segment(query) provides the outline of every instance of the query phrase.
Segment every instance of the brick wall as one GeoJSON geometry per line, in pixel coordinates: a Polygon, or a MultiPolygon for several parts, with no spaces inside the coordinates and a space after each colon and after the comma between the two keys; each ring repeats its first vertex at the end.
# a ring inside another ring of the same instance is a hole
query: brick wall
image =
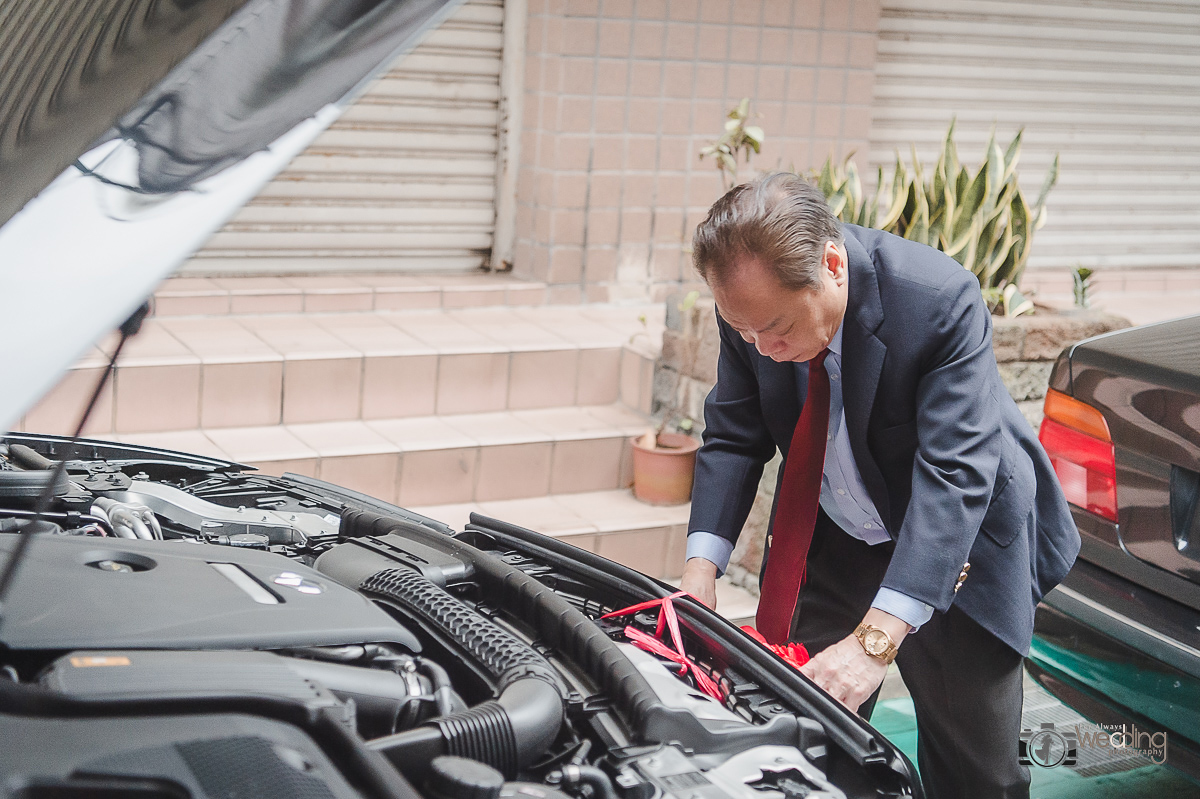
{"type": "Polygon", "coordinates": [[[696,224],[723,189],[712,161],[698,162],[698,151],[721,132],[726,111],[748,95],[768,140],[754,167],[806,169],[852,150],[866,152],[880,4],[875,0],[530,0],[514,272],[550,283],[552,301],[660,298],[692,275],[686,247],[696,224]]]}

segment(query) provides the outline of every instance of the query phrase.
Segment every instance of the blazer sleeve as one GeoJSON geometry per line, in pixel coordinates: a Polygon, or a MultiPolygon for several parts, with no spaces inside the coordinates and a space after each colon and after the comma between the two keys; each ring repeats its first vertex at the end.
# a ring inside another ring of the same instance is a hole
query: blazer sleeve
{"type": "Polygon", "coordinates": [[[917,387],[917,447],[913,467],[911,497],[882,586],[901,592],[945,612],[954,600],[953,586],[979,532],[997,478],[1002,450],[1001,412],[993,391],[997,376],[992,344],[992,324],[974,276],[962,269],[962,278],[955,277],[937,293],[938,308],[930,322],[933,328],[917,387]]]}
{"type": "Polygon", "coordinates": [[[735,543],[749,513],[765,463],[775,454],[775,443],[763,419],[758,380],[740,336],[717,314],[720,343],[716,383],[705,402],[703,444],[697,456],[689,532],[702,531],[715,534],[735,543]]]}

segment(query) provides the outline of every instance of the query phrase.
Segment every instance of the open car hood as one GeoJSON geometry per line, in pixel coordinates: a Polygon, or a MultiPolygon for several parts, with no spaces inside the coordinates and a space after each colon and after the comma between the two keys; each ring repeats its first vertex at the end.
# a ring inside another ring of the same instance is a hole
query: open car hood
{"type": "Polygon", "coordinates": [[[0,282],[10,329],[19,332],[2,358],[6,389],[0,393],[0,426],[7,430],[94,343],[121,324],[157,286],[349,106],[364,84],[439,22],[459,3],[453,0],[10,0],[0,6],[0,282]]]}

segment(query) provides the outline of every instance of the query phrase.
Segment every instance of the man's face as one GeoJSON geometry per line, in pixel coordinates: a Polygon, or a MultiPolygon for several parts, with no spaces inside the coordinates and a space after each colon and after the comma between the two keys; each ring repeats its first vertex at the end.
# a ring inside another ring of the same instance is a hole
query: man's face
{"type": "Polygon", "coordinates": [[[779,362],[810,360],[829,344],[842,322],[847,303],[847,264],[844,250],[831,241],[826,243],[822,256],[819,287],[797,290],[785,288],[771,270],[757,258],[747,257],[738,260],[722,285],[713,287],[714,298],[721,315],[747,342],[753,343],[761,354],[779,362]]]}

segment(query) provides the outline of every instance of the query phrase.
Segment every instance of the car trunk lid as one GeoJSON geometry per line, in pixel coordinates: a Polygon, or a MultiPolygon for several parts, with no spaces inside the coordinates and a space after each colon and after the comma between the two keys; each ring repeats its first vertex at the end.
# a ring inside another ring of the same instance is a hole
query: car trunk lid
{"type": "Polygon", "coordinates": [[[1132,556],[1200,584],[1200,315],[1098,337],[1078,344],[1070,353],[1072,396],[1102,411],[1116,449],[1117,500],[1121,543],[1132,556]]]}

